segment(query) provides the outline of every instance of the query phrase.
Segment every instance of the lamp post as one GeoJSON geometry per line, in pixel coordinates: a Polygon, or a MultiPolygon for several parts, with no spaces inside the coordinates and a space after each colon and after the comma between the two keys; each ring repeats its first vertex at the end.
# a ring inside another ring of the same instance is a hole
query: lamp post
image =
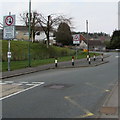
{"type": "Polygon", "coordinates": [[[28,43],[29,41],[28,50],[28,67],[31,67],[31,63],[30,52],[30,44],[31,32],[31,0],[29,0],[29,20],[28,18],[29,26],[29,39],[28,43]]]}
{"type": "Polygon", "coordinates": [[[87,44],[88,56],[89,54],[89,47],[88,34],[88,20],[86,20],[86,26],[87,38],[87,44]]]}

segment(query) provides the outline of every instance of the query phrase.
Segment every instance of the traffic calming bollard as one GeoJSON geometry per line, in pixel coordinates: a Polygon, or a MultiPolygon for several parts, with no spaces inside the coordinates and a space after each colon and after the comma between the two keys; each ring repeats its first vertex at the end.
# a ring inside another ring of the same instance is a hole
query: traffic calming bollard
{"type": "Polygon", "coordinates": [[[91,64],[91,59],[89,55],[89,64],[91,64]]]}
{"type": "Polygon", "coordinates": [[[103,62],[103,54],[101,54],[101,58],[103,62]]]}
{"type": "Polygon", "coordinates": [[[87,62],[89,59],[89,55],[87,55],[87,62]]]}
{"type": "Polygon", "coordinates": [[[96,59],[96,55],[94,53],[93,59],[94,57],[94,62],[96,59]]]}
{"type": "Polygon", "coordinates": [[[74,56],[72,56],[72,66],[74,66],[74,56]]]}
{"type": "Polygon", "coordinates": [[[57,65],[58,63],[57,57],[55,60],[55,67],[59,66],[57,65]]]}

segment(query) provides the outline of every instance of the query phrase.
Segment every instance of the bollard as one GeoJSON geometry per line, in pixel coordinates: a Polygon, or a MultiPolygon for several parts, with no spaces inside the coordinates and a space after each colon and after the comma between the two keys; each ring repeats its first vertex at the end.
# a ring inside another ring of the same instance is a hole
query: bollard
{"type": "Polygon", "coordinates": [[[72,66],[74,66],[74,56],[72,56],[72,66]]]}
{"type": "Polygon", "coordinates": [[[94,58],[94,62],[96,59],[96,55],[94,53],[94,57],[93,55],[94,58]]]}
{"type": "Polygon", "coordinates": [[[89,55],[89,64],[91,64],[91,60],[89,55]]]}
{"type": "Polygon", "coordinates": [[[57,66],[58,61],[57,58],[55,58],[55,66],[57,69],[58,65],[57,66]]]}
{"type": "Polygon", "coordinates": [[[101,58],[103,62],[103,54],[101,54],[101,58]]]}
{"type": "Polygon", "coordinates": [[[87,55],[87,62],[89,59],[89,55],[87,55]]]}

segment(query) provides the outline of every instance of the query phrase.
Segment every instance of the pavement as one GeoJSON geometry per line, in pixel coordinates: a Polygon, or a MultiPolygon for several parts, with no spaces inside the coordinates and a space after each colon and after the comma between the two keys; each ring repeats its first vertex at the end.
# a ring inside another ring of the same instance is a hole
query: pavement
{"type": "Polygon", "coordinates": [[[119,120],[120,118],[119,110],[118,97],[119,97],[118,92],[118,87],[119,87],[117,82],[114,86],[114,87],[111,92],[107,97],[104,102],[104,103],[101,108],[99,112],[100,112],[100,114],[99,118],[117,118],[119,120]]]}
{"type": "Polygon", "coordinates": [[[22,69],[12,71],[2,72],[2,76],[0,76],[0,79],[2,79],[18,76],[28,74],[41,71],[52,69],[58,69],[70,68],[85,67],[92,67],[107,63],[109,62],[109,61],[105,59],[106,57],[110,57],[108,55],[104,55],[104,56],[104,60],[102,61],[100,57],[101,56],[97,56],[95,62],[92,57],[91,59],[91,64],[89,64],[89,63],[86,59],[85,57],[85,59],[75,60],[74,65],[75,66],[72,66],[72,62],[71,61],[63,62],[59,62],[58,60],[58,67],[56,68],[54,62],[53,64],[49,64],[35,67],[30,67],[22,69]]]}

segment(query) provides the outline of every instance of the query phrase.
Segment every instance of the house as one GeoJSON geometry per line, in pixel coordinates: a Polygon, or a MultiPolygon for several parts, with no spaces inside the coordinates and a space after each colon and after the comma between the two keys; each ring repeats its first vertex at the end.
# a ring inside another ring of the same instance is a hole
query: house
{"type": "Polygon", "coordinates": [[[104,43],[102,42],[100,41],[102,40],[88,40],[82,35],[81,34],[80,41],[80,49],[88,49],[88,44],[89,46],[89,50],[93,50],[98,51],[96,50],[101,51],[102,49],[102,51],[106,50],[106,47],[104,43]]]}
{"type": "MultiPolygon", "coordinates": [[[[16,26],[16,39],[19,40],[28,40],[29,39],[29,35],[28,28],[25,26],[16,26]]],[[[36,27],[35,41],[44,42],[47,40],[46,37],[45,33],[41,27],[36,27]]],[[[53,31],[50,31],[49,35],[50,33],[50,44],[51,44],[55,43],[53,35],[53,31]]]]}
{"type": "MultiPolygon", "coordinates": [[[[15,39],[16,40],[28,41],[29,39],[29,28],[25,26],[17,26],[19,25],[15,26],[16,33],[15,36],[16,36],[15,39]]],[[[35,30],[36,28],[35,41],[44,42],[47,40],[46,37],[45,33],[41,27],[36,27],[35,30]]],[[[50,33],[50,43],[51,45],[56,43],[55,39],[54,41],[53,32],[55,31],[50,31],[49,35],[50,33]]],[[[4,32],[0,33],[3,34],[3,33],[4,32]]]]}

